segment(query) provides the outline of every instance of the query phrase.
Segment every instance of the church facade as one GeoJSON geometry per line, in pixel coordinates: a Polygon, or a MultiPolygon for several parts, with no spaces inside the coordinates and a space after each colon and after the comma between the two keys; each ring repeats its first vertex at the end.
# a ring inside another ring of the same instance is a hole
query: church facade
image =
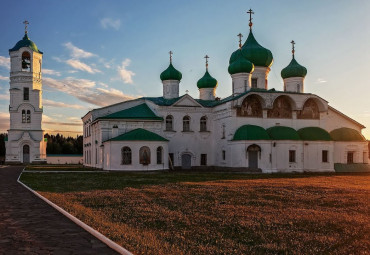
{"type": "Polygon", "coordinates": [[[10,128],[8,131],[8,136],[5,142],[6,150],[6,155],[5,160],[7,164],[18,163],[46,163],[46,142],[44,139],[44,132],[42,129],[42,116],[43,112],[42,99],[42,79],[41,70],[43,53],[37,48],[36,44],[29,39],[26,29],[23,39],[17,42],[15,46],[9,51],[11,65],[10,72],[10,102],[9,106],[10,120],[10,128]]]}
{"type": "Polygon", "coordinates": [[[240,37],[239,49],[231,54],[228,71],[232,79],[232,95],[221,99],[216,97],[217,80],[211,76],[208,67],[208,56],[206,56],[206,70],[204,76],[196,83],[199,90],[199,100],[187,94],[179,96],[179,88],[182,75],[173,65],[171,52],[169,67],[160,75],[163,85],[163,95],[159,97],[144,97],[92,110],[82,117],[84,134],[84,165],[109,170],[148,170],[204,168],[215,168],[237,170],[272,172],[334,171],[336,165],[368,164],[368,143],[361,133],[364,126],[330,106],[326,100],[317,95],[305,92],[305,77],[308,70],[296,61],[293,40],[292,61],[280,72],[284,83],[284,91],[279,91],[269,88],[268,77],[273,58],[271,51],[261,46],[252,34],[252,22],[248,37],[242,46],[240,37]]]}

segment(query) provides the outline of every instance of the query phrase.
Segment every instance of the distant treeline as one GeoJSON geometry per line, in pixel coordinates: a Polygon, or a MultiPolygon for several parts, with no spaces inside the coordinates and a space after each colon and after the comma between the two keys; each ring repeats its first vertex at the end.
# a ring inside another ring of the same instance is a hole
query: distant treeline
{"type": "MultiPolygon", "coordinates": [[[[55,135],[51,135],[47,134],[46,133],[45,138],[47,138],[47,151],[46,149],[47,154],[82,154],[83,152],[83,136],[77,136],[76,138],[72,137],[66,137],[62,135],[59,134],[55,135]]],[[[7,134],[3,133],[1,134],[0,135],[0,157],[5,157],[5,145],[4,138],[7,137],[7,134]]]]}

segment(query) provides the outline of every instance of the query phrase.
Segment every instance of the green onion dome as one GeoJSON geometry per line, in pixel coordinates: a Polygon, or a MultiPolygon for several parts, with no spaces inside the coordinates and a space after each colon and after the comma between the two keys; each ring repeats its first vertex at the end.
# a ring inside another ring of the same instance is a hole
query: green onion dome
{"type": "Polygon", "coordinates": [[[284,79],[292,77],[300,77],[304,78],[305,77],[307,73],[307,69],[299,64],[295,59],[293,55],[293,57],[291,61],[288,66],[281,70],[281,77],[284,79]]]}
{"type": "Polygon", "coordinates": [[[170,63],[169,67],[164,71],[160,74],[160,78],[162,81],[167,80],[176,80],[180,81],[182,77],[181,71],[180,73],[177,69],[173,68],[175,67],[171,64],[173,63],[170,63]]]}
{"type": "MultiPolygon", "coordinates": [[[[240,49],[239,48],[235,55],[236,56],[234,61],[229,65],[228,70],[229,74],[244,73],[252,73],[254,69],[254,67],[253,63],[252,63],[242,55],[242,53],[240,49]]],[[[233,55],[235,53],[234,51],[233,55]]]]}
{"type": "Polygon", "coordinates": [[[246,58],[256,66],[270,67],[272,65],[273,61],[273,56],[271,52],[271,51],[263,47],[258,43],[254,37],[253,32],[252,34],[251,30],[246,41],[242,47],[242,53],[245,58],[246,58]]]}
{"type": "Polygon", "coordinates": [[[213,88],[217,87],[217,83],[218,84],[217,80],[210,75],[207,69],[206,72],[202,78],[198,80],[197,85],[197,86],[199,89],[204,88],[213,88]]]}
{"type": "Polygon", "coordinates": [[[44,53],[40,51],[34,42],[30,40],[27,34],[28,33],[26,33],[23,38],[23,39],[17,42],[15,46],[11,49],[9,49],[9,52],[16,51],[23,47],[28,47],[32,49],[33,51],[38,53],[42,54],[44,53]]]}
{"type": "Polygon", "coordinates": [[[238,49],[232,53],[230,59],[229,60],[229,64],[233,63],[238,57],[240,52],[240,49],[238,49]]]}

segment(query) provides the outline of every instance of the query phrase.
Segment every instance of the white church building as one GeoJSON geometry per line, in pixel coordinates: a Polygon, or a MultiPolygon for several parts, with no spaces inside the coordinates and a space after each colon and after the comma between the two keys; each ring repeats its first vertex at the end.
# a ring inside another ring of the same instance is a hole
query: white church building
{"type": "Polygon", "coordinates": [[[11,65],[10,72],[10,102],[9,106],[10,120],[10,128],[8,131],[8,136],[5,142],[6,151],[5,160],[6,164],[23,163],[46,163],[46,142],[44,138],[44,130],[42,130],[42,116],[43,112],[42,97],[42,79],[41,70],[43,53],[37,48],[36,44],[29,39],[27,32],[27,26],[28,22],[25,21],[26,29],[23,39],[17,42],[15,46],[9,51],[11,65]]]}
{"type": "Polygon", "coordinates": [[[83,133],[84,165],[109,170],[148,170],[204,168],[232,170],[259,171],[268,173],[275,172],[334,171],[335,166],[368,164],[368,145],[360,130],[366,127],[330,106],[326,100],[317,95],[305,92],[305,77],[308,71],[296,61],[293,40],[292,61],[280,72],[284,83],[284,91],[279,91],[269,87],[268,77],[273,60],[271,51],[261,46],[252,34],[252,23],[250,18],[250,29],[248,37],[242,46],[240,37],[240,47],[231,54],[228,71],[232,79],[232,94],[224,98],[216,98],[217,80],[212,77],[208,69],[208,56],[206,56],[206,72],[197,83],[200,98],[194,98],[187,94],[179,96],[179,88],[182,75],[173,65],[171,54],[169,67],[159,75],[163,84],[163,95],[158,97],[144,97],[92,110],[82,117],[83,123],[83,133]]]}

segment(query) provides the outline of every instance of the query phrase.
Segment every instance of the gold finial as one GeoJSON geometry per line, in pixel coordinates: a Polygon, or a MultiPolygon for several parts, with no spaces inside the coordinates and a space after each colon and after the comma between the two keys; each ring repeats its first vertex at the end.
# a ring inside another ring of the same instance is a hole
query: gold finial
{"type": "Polygon", "coordinates": [[[209,56],[207,54],[204,58],[206,59],[206,68],[208,71],[208,60],[209,56]]]}
{"type": "Polygon", "coordinates": [[[169,52],[170,56],[170,63],[172,63],[172,56],[173,52],[171,51],[169,52]]]}
{"type": "Polygon", "coordinates": [[[25,24],[25,33],[26,35],[28,31],[27,30],[27,29],[29,22],[26,20],[22,23],[25,24]]]}
{"type": "Polygon", "coordinates": [[[294,40],[291,41],[292,47],[292,53],[294,59],[295,49],[295,44],[294,40]]]}
{"type": "Polygon", "coordinates": [[[242,46],[242,38],[243,36],[240,32],[237,36],[239,37],[239,48],[243,47],[242,46]]]}
{"type": "Polygon", "coordinates": [[[249,20],[249,26],[251,31],[252,29],[252,24],[253,26],[252,19],[252,14],[253,14],[255,13],[251,10],[253,9],[250,9],[246,12],[248,13],[250,17],[249,20]]]}

